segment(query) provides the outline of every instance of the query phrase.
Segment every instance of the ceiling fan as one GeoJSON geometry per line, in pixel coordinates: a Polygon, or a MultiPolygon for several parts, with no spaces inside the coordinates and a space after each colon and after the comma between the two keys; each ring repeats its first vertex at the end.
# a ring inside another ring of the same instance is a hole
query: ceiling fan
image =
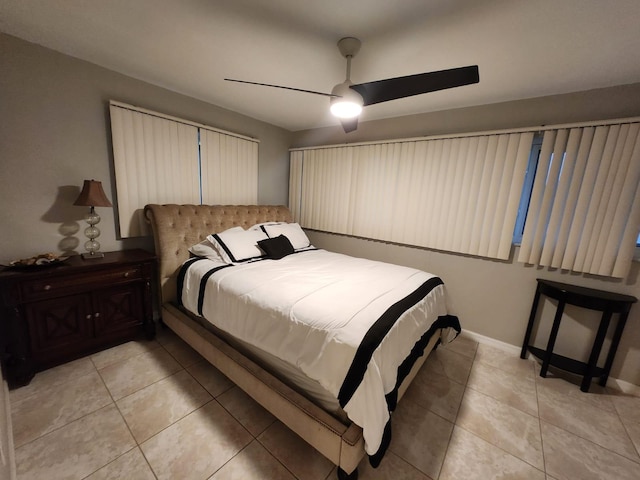
{"type": "Polygon", "coordinates": [[[346,37],[339,40],[337,45],[341,54],[347,59],[346,80],[333,88],[331,93],[327,93],[284,86],[227,78],[223,80],[234,82],[278,88],[330,97],[331,113],[340,118],[344,131],[348,133],[357,129],[358,117],[364,106],[412,96],[435,91],[472,84],[479,82],[479,71],[477,65],[423,73],[357,84],[353,84],[350,79],[352,58],[357,54],[361,46],[361,41],[353,37],[346,37]]]}

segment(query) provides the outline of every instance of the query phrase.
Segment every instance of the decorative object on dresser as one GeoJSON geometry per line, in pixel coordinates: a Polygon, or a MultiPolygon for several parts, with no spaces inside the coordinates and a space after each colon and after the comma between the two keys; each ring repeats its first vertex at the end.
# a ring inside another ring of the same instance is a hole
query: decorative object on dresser
{"type": "Polygon", "coordinates": [[[84,231],[85,235],[88,239],[85,245],[86,253],[82,255],[82,259],[90,259],[101,258],[105,255],[99,252],[100,244],[96,239],[100,234],[100,230],[96,226],[100,221],[100,217],[95,211],[95,206],[109,207],[113,206],[107,198],[105,194],[100,181],[93,180],[84,180],[83,188],[73,205],[82,206],[89,206],[90,209],[84,220],[90,225],[84,231]]]}
{"type": "Polygon", "coordinates": [[[127,250],[107,253],[89,264],[76,254],[63,263],[45,269],[0,269],[0,355],[10,388],[15,388],[29,383],[35,373],[51,367],[135,338],[143,333],[149,338],[154,336],[152,293],[156,280],[156,256],[143,250],[127,250]]]}

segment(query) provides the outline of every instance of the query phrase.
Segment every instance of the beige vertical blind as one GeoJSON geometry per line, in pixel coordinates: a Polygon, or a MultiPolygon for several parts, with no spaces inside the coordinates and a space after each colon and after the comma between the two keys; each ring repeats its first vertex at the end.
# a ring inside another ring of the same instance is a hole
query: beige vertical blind
{"type": "Polygon", "coordinates": [[[203,125],[112,101],[110,106],[119,227],[122,239],[150,234],[141,210],[149,203],[206,204],[231,203],[257,203],[258,163],[258,141],[228,132],[219,131],[203,125]]]}
{"type": "Polygon", "coordinates": [[[390,142],[291,151],[291,183],[301,186],[291,192],[290,204],[303,227],[505,260],[509,257],[513,233],[525,172],[533,138],[532,131],[500,134],[390,142]]]}
{"type": "Polygon", "coordinates": [[[289,208],[294,219],[299,219],[301,207],[302,183],[303,161],[304,153],[301,151],[290,151],[290,165],[289,188],[289,208]]]}
{"type": "Polygon", "coordinates": [[[258,172],[258,142],[223,134],[219,132],[201,128],[200,132],[202,195],[202,204],[257,204],[258,172]]]}
{"type": "Polygon", "coordinates": [[[522,262],[592,274],[622,278],[626,276],[630,267],[640,226],[640,123],[621,123],[609,125],[551,130],[545,132],[518,259],[522,262]]]}
{"type": "Polygon", "coordinates": [[[141,210],[148,203],[200,203],[199,169],[198,160],[198,129],[193,126],[120,107],[110,105],[119,226],[121,238],[148,235],[148,229],[141,210]]]}

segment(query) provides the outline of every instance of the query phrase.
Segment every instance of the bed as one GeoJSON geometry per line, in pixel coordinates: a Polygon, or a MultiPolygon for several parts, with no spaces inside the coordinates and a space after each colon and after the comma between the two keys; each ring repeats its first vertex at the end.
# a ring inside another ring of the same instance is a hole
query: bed
{"type": "Polygon", "coordinates": [[[357,479],[357,466],[366,454],[374,467],[379,463],[391,439],[391,412],[432,349],[440,343],[451,341],[460,331],[458,320],[447,311],[445,287],[437,276],[414,269],[349,257],[313,247],[286,206],[146,205],[145,217],[151,225],[159,264],[159,292],[161,321],[265,408],[337,466],[339,478],[357,479]],[[214,246],[213,254],[202,253],[199,246],[214,246]]]}

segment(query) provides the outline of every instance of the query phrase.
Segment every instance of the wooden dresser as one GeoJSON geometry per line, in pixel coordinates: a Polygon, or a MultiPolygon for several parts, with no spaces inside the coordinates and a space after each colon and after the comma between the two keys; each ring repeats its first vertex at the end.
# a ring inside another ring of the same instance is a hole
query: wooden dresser
{"type": "Polygon", "coordinates": [[[36,372],[132,339],[142,334],[153,337],[154,333],[152,291],[156,277],[156,257],[142,249],[105,253],[104,258],[85,260],[78,254],[57,265],[31,269],[5,269],[0,272],[0,351],[4,372],[11,389],[27,384],[36,372]]]}

